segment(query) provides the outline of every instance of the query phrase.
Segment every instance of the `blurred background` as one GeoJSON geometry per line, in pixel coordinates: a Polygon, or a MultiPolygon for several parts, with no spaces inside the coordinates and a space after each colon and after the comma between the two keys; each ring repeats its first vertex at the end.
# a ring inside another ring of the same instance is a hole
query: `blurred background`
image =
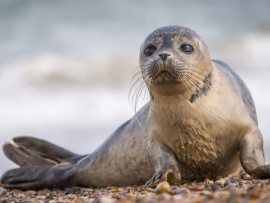
{"type": "MultiPolygon", "coordinates": [[[[0,5],[0,144],[11,140],[13,136],[24,135],[31,135],[47,140],[81,154],[90,153],[100,145],[118,126],[135,114],[128,100],[131,78],[138,70],[138,57],[140,45],[144,39],[152,30],[165,25],[183,25],[193,29],[204,38],[214,59],[220,59],[231,65],[243,78],[252,92],[256,104],[260,128],[264,137],[266,159],[270,162],[270,92],[270,1],[264,0],[259,1],[243,0],[235,1],[231,0],[225,1],[191,1],[175,0],[163,1],[159,0],[135,1],[120,0],[116,1],[90,1],[86,0],[76,1],[69,0],[63,1],[48,0],[44,1],[28,0],[23,1],[1,0],[0,5]]],[[[0,151],[0,174],[15,166],[0,151]]],[[[144,100],[140,105],[148,101],[144,100]]]]}

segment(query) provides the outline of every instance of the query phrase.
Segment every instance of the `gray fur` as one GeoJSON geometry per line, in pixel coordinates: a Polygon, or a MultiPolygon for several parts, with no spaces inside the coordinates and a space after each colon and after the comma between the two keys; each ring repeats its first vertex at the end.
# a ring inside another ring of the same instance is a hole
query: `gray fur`
{"type": "Polygon", "coordinates": [[[246,106],[246,108],[249,113],[249,114],[256,124],[258,124],[257,116],[256,111],[255,105],[250,92],[247,86],[243,80],[239,77],[234,70],[229,67],[229,65],[221,61],[217,60],[213,60],[213,62],[217,64],[227,75],[227,76],[231,78],[234,83],[236,83],[236,85],[239,89],[239,94],[241,95],[242,99],[246,106]]]}

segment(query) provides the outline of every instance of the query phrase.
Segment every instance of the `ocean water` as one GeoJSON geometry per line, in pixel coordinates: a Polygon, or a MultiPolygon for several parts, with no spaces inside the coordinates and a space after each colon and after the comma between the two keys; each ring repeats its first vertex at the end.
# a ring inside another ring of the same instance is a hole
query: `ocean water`
{"type": "MultiPolygon", "coordinates": [[[[12,137],[20,135],[31,135],[45,139],[81,154],[90,153],[100,145],[117,127],[134,115],[134,111],[128,100],[131,78],[138,70],[138,56],[141,43],[152,30],[161,26],[177,24],[187,26],[195,30],[205,39],[213,58],[223,60],[232,66],[245,81],[252,93],[256,104],[260,128],[263,134],[266,159],[270,162],[270,124],[270,97],[268,88],[270,83],[270,2],[266,0],[258,1],[245,0],[235,1],[178,1],[174,0],[166,1],[126,1],[122,0],[114,1],[55,1],[51,0],[43,1],[29,0],[25,1],[1,0],[0,5],[0,142],[12,141],[12,137]]],[[[0,152],[0,174],[15,166],[0,152]]],[[[138,106],[142,106],[148,100],[142,100],[138,106]]]]}

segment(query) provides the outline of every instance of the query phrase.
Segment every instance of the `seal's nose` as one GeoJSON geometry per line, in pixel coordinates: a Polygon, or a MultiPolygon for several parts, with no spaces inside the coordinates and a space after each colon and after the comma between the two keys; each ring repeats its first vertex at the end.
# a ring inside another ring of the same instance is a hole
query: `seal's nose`
{"type": "Polygon", "coordinates": [[[166,53],[162,53],[158,55],[160,56],[160,57],[164,62],[169,55],[170,57],[170,54],[166,53]]]}

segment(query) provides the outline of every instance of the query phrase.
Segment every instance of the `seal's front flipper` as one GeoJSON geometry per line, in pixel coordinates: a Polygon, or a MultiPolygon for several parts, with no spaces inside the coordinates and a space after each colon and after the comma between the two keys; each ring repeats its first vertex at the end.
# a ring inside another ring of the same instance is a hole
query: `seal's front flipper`
{"type": "Polygon", "coordinates": [[[260,132],[259,129],[254,130],[249,132],[242,138],[240,148],[240,158],[243,169],[250,175],[251,175],[257,178],[261,178],[263,179],[270,178],[270,165],[265,165],[265,162],[263,148],[263,140],[260,132]]]}
{"type": "Polygon", "coordinates": [[[171,185],[180,184],[181,179],[180,177],[180,173],[175,171],[175,170],[168,168],[169,169],[160,170],[154,174],[152,178],[144,184],[148,187],[153,187],[157,186],[160,182],[165,181],[169,182],[171,185]]]}
{"type": "Polygon", "coordinates": [[[149,156],[155,170],[155,173],[152,178],[148,181],[147,181],[145,185],[149,187],[154,187],[159,183],[163,181],[167,181],[168,182],[172,185],[179,185],[181,182],[181,175],[178,166],[177,162],[173,153],[168,150],[167,147],[160,143],[153,137],[152,138],[150,142],[151,147],[149,147],[149,156]]]}
{"type": "Polygon", "coordinates": [[[75,182],[72,178],[73,171],[72,170],[72,166],[52,167],[46,167],[25,167],[13,169],[6,172],[1,178],[1,185],[8,189],[21,189],[25,190],[32,189],[42,189],[46,188],[50,189],[55,188],[63,189],[66,187],[75,186],[75,182]]]}
{"type": "Polygon", "coordinates": [[[26,147],[24,148],[30,149],[38,154],[43,157],[48,157],[46,158],[52,159],[60,163],[67,159],[77,156],[79,156],[78,155],[63,148],[44,140],[28,136],[18,136],[20,137],[15,137],[13,140],[16,145],[26,147]]]}

